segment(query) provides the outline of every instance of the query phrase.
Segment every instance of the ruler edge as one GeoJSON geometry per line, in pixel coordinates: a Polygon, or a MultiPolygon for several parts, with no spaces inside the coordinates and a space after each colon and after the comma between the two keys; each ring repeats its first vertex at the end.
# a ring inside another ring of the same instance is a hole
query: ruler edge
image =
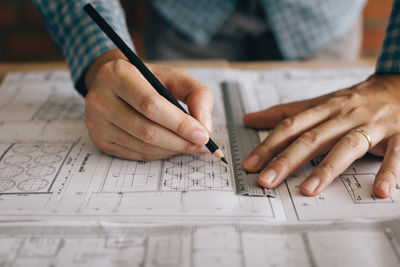
{"type": "MultiPolygon", "coordinates": [[[[242,91],[240,87],[240,84],[236,81],[223,80],[219,84],[220,89],[222,94],[222,98],[224,107],[224,112],[226,117],[228,134],[230,147],[231,159],[232,164],[235,165],[234,160],[231,139],[231,133],[229,130],[229,125],[227,115],[227,104],[225,100],[228,99],[230,104],[231,102],[229,98],[224,96],[229,95],[229,89],[228,84],[234,84],[237,88],[240,99],[239,100],[243,112],[244,114],[245,108],[245,104],[244,106],[242,91]]],[[[247,185],[247,192],[241,192],[237,183],[237,171],[234,165],[232,168],[234,177],[233,181],[235,186],[235,194],[240,196],[263,197],[267,197],[276,198],[276,190],[274,189],[267,189],[259,186],[263,193],[261,194],[251,194],[249,189],[250,185],[248,179],[246,183],[247,185]],[[275,192],[275,194],[269,194],[270,190],[271,191],[275,192]]],[[[261,143],[257,130],[253,130],[258,138],[258,142],[261,143]]],[[[232,106],[233,105],[229,104],[230,110],[232,110],[232,106]]]]}

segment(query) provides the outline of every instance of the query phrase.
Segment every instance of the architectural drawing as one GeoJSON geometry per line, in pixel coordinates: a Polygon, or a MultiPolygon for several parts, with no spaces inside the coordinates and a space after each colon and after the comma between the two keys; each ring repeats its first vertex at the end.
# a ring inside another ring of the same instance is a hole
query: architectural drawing
{"type": "Polygon", "coordinates": [[[0,153],[0,194],[37,193],[50,193],[55,180],[74,143],[60,142],[56,143],[12,143],[7,146],[3,144],[4,151],[0,153]]]}
{"type": "Polygon", "coordinates": [[[67,73],[62,71],[50,71],[48,72],[18,72],[7,75],[2,84],[0,91],[0,122],[22,122],[47,123],[57,122],[64,123],[68,122],[81,123],[84,118],[84,99],[72,90],[72,83],[67,73]]]}
{"type": "Polygon", "coordinates": [[[0,225],[0,265],[8,267],[31,266],[150,266],[184,267],[195,266],[236,266],[240,267],[255,266],[353,266],[396,266],[400,264],[400,219],[393,219],[388,221],[297,225],[249,225],[231,224],[187,225],[173,226],[121,224],[101,222],[97,223],[74,222],[66,223],[7,223],[0,225]]]}
{"type": "MultiPolygon", "coordinates": [[[[276,198],[235,196],[231,165],[227,166],[221,164],[209,155],[182,155],[161,161],[148,162],[130,161],[107,156],[94,147],[89,138],[83,123],[83,102],[73,89],[67,73],[63,71],[50,72],[16,73],[8,75],[0,88],[0,218],[90,218],[147,221],[184,220],[236,220],[241,221],[256,220],[301,221],[364,218],[378,218],[383,216],[399,214],[400,198],[396,191],[390,199],[376,199],[372,193],[372,183],[380,163],[379,158],[365,158],[355,163],[335,180],[333,184],[318,197],[313,198],[301,196],[298,186],[314,167],[311,163],[295,173],[278,188],[276,198]],[[37,95],[40,89],[40,96],[27,99],[27,95],[37,95]]],[[[248,111],[265,108],[271,105],[313,96],[350,85],[368,76],[370,69],[328,70],[315,71],[292,69],[265,71],[250,71],[219,69],[189,69],[194,77],[208,85],[215,94],[213,139],[221,146],[230,162],[230,150],[219,84],[226,79],[239,82],[246,98],[245,107],[248,111]]]]}
{"type": "Polygon", "coordinates": [[[376,173],[380,165],[380,159],[371,156],[367,157],[351,165],[346,171],[334,180],[330,186],[323,191],[320,195],[313,197],[306,197],[301,194],[299,188],[301,183],[308,175],[312,169],[312,164],[304,167],[295,173],[280,186],[279,190],[282,194],[285,206],[289,217],[299,220],[343,219],[368,218],[378,218],[382,216],[390,216],[389,210],[392,210],[393,215],[397,214],[394,207],[398,207],[400,200],[397,187],[391,198],[381,199],[375,197],[372,192],[372,188],[376,173]]]}

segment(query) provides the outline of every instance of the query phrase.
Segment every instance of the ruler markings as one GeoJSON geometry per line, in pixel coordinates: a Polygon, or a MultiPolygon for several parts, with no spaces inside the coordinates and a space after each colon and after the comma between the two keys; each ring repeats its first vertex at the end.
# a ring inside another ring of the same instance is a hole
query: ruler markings
{"type": "Polygon", "coordinates": [[[240,87],[238,83],[234,82],[222,82],[221,86],[225,110],[226,116],[229,139],[231,150],[231,155],[233,167],[236,194],[254,196],[266,196],[275,197],[275,191],[262,188],[257,182],[257,173],[249,173],[242,169],[242,164],[243,160],[252,150],[256,146],[260,143],[260,139],[256,130],[245,127],[242,121],[242,118],[245,113],[240,87]]]}

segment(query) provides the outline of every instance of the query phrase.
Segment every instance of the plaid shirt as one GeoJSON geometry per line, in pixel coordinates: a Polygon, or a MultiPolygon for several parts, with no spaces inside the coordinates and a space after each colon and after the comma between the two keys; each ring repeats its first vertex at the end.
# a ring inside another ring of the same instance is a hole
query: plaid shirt
{"type": "Polygon", "coordinates": [[[384,73],[400,73],[400,0],[394,0],[393,5],[392,12],[386,32],[386,36],[384,41],[382,50],[377,62],[376,71],[377,74],[384,73]]]}
{"type": "MultiPolygon", "coordinates": [[[[79,93],[85,96],[88,92],[84,83],[83,75],[90,63],[103,53],[116,47],[102,31],[83,10],[83,6],[90,1],[81,0],[33,0],[33,2],[45,21],[47,26],[56,42],[62,47],[63,53],[70,69],[72,78],[79,93]]],[[[97,10],[131,48],[134,48],[128,31],[125,20],[125,15],[119,1],[111,0],[95,0],[91,3],[97,10]]]]}
{"type": "MultiPolygon", "coordinates": [[[[274,34],[281,52],[285,59],[301,59],[321,49],[347,32],[359,16],[365,0],[259,0],[268,21],[269,26],[274,34]]],[[[78,90],[81,94],[86,95],[83,80],[83,73],[93,60],[106,51],[116,47],[113,44],[90,19],[82,10],[83,5],[90,0],[32,0],[45,20],[54,38],[61,46],[71,71],[71,75],[78,90]]],[[[206,46],[235,7],[236,0],[151,0],[152,4],[165,19],[178,30],[200,45],[206,46]]],[[[377,65],[377,72],[400,72],[400,13],[399,8],[400,0],[395,0],[392,14],[382,52],[377,65]]],[[[128,44],[133,47],[126,25],[124,13],[119,2],[114,0],[91,0],[94,6],[128,44]]]]}

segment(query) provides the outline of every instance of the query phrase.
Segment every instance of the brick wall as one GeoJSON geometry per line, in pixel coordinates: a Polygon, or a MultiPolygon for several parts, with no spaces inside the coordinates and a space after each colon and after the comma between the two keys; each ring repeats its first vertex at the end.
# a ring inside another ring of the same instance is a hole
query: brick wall
{"type": "MultiPolygon", "coordinates": [[[[29,0],[0,0],[0,61],[39,61],[62,60],[62,53],[56,44],[52,41],[47,32],[40,17],[29,0]]],[[[392,0],[369,0],[364,12],[364,31],[362,57],[373,57],[377,56],[381,47],[385,32],[387,21],[390,14],[392,0]]],[[[144,25],[146,21],[147,6],[146,1],[121,0],[122,4],[127,11],[127,21],[137,49],[139,54],[143,54],[144,38],[144,25]]]]}

